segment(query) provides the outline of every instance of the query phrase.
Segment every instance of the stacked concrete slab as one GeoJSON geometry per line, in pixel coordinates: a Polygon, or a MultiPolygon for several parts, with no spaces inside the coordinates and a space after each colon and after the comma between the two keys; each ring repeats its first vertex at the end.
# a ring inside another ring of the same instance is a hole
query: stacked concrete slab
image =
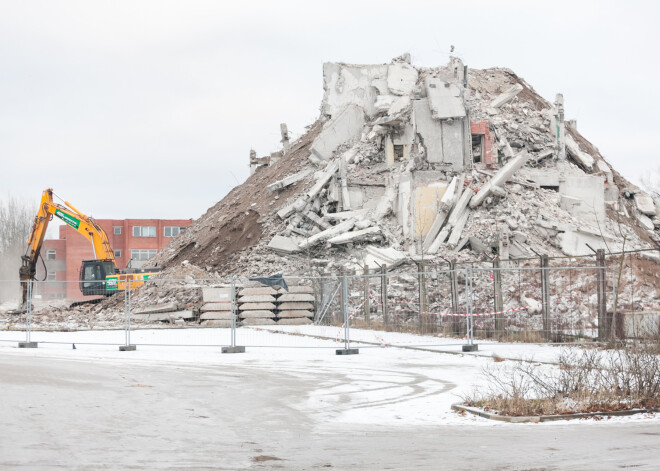
{"type": "Polygon", "coordinates": [[[277,316],[279,325],[296,325],[311,324],[314,316],[314,301],[315,301],[313,288],[309,286],[290,286],[288,291],[281,291],[277,299],[277,307],[278,311],[277,316]]]}
{"type": "Polygon", "coordinates": [[[239,318],[242,325],[271,325],[275,324],[276,297],[278,293],[273,287],[249,287],[240,289],[238,295],[238,304],[239,318]]]}
{"type": "Polygon", "coordinates": [[[203,288],[203,304],[200,310],[201,314],[200,317],[201,325],[216,327],[231,327],[232,308],[231,303],[231,288],[210,288],[203,288]]]}

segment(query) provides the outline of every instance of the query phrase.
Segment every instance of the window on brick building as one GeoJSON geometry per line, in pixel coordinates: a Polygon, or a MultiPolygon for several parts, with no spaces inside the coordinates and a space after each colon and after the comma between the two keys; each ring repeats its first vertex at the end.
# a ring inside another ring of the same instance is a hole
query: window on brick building
{"type": "Polygon", "coordinates": [[[185,231],[185,227],[175,226],[164,226],[164,237],[175,237],[181,233],[184,229],[185,231]]]}
{"type": "Polygon", "coordinates": [[[47,249],[46,259],[49,260],[56,260],[56,250],[54,249],[49,249],[48,251],[47,249]]]}
{"type": "Polygon", "coordinates": [[[47,274],[47,281],[55,281],[56,279],[56,272],[54,271],[48,271],[47,274]]]}
{"type": "Polygon", "coordinates": [[[113,234],[116,235],[121,235],[122,233],[122,227],[120,226],[113,226],[113,234]]]}
{"type": "Polygon", "coordinates": [[[121,249],[114,249],[113,251],[115,259],[116,258],[120,258],[122,255],[121,249]]]}
{"type": "Polygon", "coordinates": [[[156,227],[154,226],[133,226],[133,236],[136,237],[156,237],[156,227]]]}
{"type": "Polygon", "coordinates": [[[157,249],[131,249],[131,259],[138,261],[144,261],[149,260],[154,257],[155,257],[157,253],[157,249]]]}

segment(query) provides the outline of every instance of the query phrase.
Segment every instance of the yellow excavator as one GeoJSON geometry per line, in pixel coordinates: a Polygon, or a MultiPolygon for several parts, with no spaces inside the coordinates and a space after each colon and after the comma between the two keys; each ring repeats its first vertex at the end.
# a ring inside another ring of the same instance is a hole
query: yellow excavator
{"type": "Polygon", "coordinates": [[[22,288],[22,301],[21,306],[25,306],[27,299],[27,281],[35,280],[37,263],[48,225],[54,215],[76,230],[90,241],[92,245],[95,260],[83,260],[80,271],[80,287],[83,295],[110,295],[116,292],[125,290],[127,286],[134,288],[143,285],[148,278],[161,269],[155,268],[117,270],[116,263],[113,250],[110,245],[107,234],[92,218],[83,214],[70,203],[66,201],[61,205],[53,202],[53,189],[46,189],[42,195],[41,202],[28,240],[26,253],[22,258],[22,265],[19,271],[22,288]]]}

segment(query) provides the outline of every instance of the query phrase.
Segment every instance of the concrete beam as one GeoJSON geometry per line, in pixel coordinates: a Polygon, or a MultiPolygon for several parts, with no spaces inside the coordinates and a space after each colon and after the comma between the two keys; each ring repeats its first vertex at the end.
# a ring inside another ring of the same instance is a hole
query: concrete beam
{"type": "Polygon", "coordinates": [[[451,234],[447,242],[448,246],[452,248],[456,247],[461,238],[462,233],[467,221],[471,210],[466,210],[461,214],[460,218],[452,229],[451,234]]]}
{"type": "Polygon", "coordinates": [[[523,86],[519,84],[516,84],[509,89],[501,94],[491,102],[490,107],[496,109],[503,105],[512,99],[523,90],[523,86]]]}
{"type": "Polygon", "coordinates": [[[299,248],[303,250],[329,239],[335,236],[343,233],[348,231],[354,227],[355,223],[355,219],[350,219],[328,229],[311,236],[298,244],[299,248]]]}
{"type": "Polygon", "coordinates": [[[364,229],[356,231],[349,232],[333,237],[328,240],[329,244],[338,245],[346,244],[358,241],[367,239],[378,235],[382,235],[382,231],[380,227],[375,226],[364,229]]]}
{"type": "Polygon", "coordinates": [[[568,152],[577,162],[581,164],[588,169],[591,170],[595,162],[594,158],[588,154],[580,150],[578,143],[570,135],[566,135],[566,148],[568,152]]]}
{"type": "Polygon", "coordinates": [[[303,179],[312,173],[312,169],[307,169],[292,175],[286,177],[267,186],[267,189],[272,192],[278,191],[291,185],[303,179]]]}
{"type": "Polygon", "coordinates": [[[476,208],[482,203],[491,192],[492,187],[497,186],[503,186],[510,177],[520,168],[525,164],[530,157],[530,155],[527,151],[523,151],[513,158],[490,179],[470,201],[470,208],[476,208]]]}
{"type": "Polygon", "coordinates": [[[437,214],[435,219],[424,240],[423,245],[423,250],[427,252],[431,245],[436,238],[442,227],[447,219],[448,215],[448,211],[440,209],[437,214]]]}
{"type": "Polygon", "coordinates": [[[474,192],[471,188],[466,188],[463,192],[459,200],[452,211],[447,222],[447,225],[452,227],[456,225],[462,216],[468,206],[469,203],[472,208],[471,202],[475,199],[473,198],[474,192]]]}

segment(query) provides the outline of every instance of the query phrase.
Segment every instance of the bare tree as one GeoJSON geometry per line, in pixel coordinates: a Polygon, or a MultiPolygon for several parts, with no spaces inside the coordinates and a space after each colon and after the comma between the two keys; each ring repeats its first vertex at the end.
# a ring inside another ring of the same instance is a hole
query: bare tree
{"type": "Polygon", "coordinates": [[[647,192],[655,199],[657,204],[660,204],[660,166],[654,170],[641,176],[642,185],[647,192]]]}
{"type": "Polygon", "coordinates": [[[36,212],[35,204],[13,197],[9,197],[4,200],[0,200],[0,303],[19,299],[20,293],[20,288],[18,280],[19,268],[21,264],[21,257],[26,250],[26,245],[36,212]]]}

